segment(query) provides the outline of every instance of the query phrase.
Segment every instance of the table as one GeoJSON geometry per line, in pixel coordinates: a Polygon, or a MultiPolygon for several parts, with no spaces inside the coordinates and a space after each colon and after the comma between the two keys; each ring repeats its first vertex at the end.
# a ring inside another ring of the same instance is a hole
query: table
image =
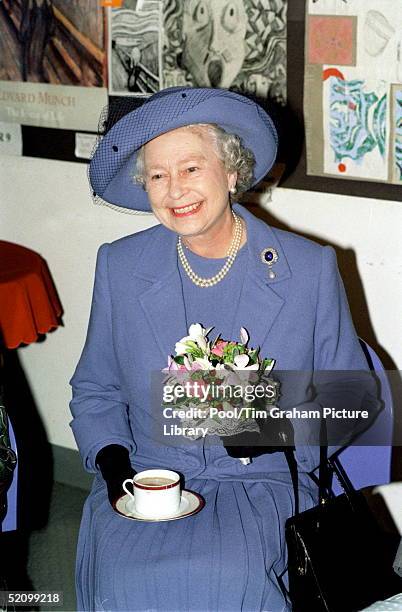
{"type": "Polygon", "coordinates": [[[45,334],[61,324],[62,307],[52,280],[45,260],[37,253],[23,246],[0,240],[0,329],[4,344],[6,348],[13,349],[23,344],[29,344],[38,340],[39,336],[45,334]]]}

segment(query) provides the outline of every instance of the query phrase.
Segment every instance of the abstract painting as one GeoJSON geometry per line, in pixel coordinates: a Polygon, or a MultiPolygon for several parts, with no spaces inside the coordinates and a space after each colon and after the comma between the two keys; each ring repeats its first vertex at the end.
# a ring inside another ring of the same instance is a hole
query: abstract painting
{"type": "Polygon", "coordinates": [[[47,127],[84,130],[96,130],[98,114],[107,101],[104,15],[99,0],[1,0],[0,5],[0,121],[47,127]]]}
{"type": "Polygon", "coordinates": [[[400,182],[401,146],[401,120],[400,97],[402,73],[402,28],[395,21],[395,16],[400,14],[400,0],[385,0],[379,4],[376,0],[309,0],[307,4],[305,48],[306,52],[304,102],[307,150],[307,174],[325,175],[343,178],[389,182],[400,182]]]}
{"type": "Polygon", "coordinates": [[[402,87],[393,86],[392,105],[393,140],[392,144],[393,170],[393,183],[402,184],[402,87]]]}
{"type": "Polygon", "coordinates": [[[49,83],[54,84],[103,87],[106,82],[104,43],[103,13],[98,0],[2,0],[0,8],[0,80],[49,83]]]}
{"type": "Polygon", "coordinates": [[[388,146],[388,98],[387,91],[382,81],[374,84],[360,72],[359,78],[355,78],[356,69],[352,69],[346,72],[344,68],[342,76],[331,76],[325,81],[323,91],[323,110],[325,147],[324,154],[324,169],[325,173],[383,180],[387,180],[388,172],[386,153],[388,146]]]}
{"type": "Polygon", "coordinates": [[[316,16],[310,16],[308,23],[308,62],[312,64],[319,64],[330,63],[344,65],[355,65],[356,33],[356,19],[351,17],[337,16],[316,16]]]}

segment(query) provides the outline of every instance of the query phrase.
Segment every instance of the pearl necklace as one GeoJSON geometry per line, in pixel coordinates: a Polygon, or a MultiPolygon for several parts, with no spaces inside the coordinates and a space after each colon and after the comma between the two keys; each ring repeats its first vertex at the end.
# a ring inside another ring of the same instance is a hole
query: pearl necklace
{"type": "Polygon", "coordinates": [[[238,252],[240,246],[242,235],[242,224],[240,219],[232,209],[232,212],[235,223],[235,230],[233,239],[227,255],[227,260],[219,272],[212,277],[208,278],[198,276],[192,269],[184,253],[180,236],[178,237],[177,248],[180,261],[186,273],[194,284],[200,287],[209,287],[215,285],[225,277],[233,264],[238,252]]]}

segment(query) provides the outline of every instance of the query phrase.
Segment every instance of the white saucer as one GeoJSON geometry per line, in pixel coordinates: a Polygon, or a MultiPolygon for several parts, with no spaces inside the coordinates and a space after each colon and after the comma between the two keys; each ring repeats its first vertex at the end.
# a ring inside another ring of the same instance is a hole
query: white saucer
{"type": "Polygon", "coordinates": [[[115,504],[115,510],[122,516],[128,519],[149,522],[155,522],[177,520],[195,514],[201,510],[205,503],[204,499],[198,494],[192,491],[182,490],[181,500],[179,510],[173,515],[161,518],[156,517],[150,518],[136,511],[134,505],[134,501],[130,495],[126,494],[120,497],[115,504]]]}

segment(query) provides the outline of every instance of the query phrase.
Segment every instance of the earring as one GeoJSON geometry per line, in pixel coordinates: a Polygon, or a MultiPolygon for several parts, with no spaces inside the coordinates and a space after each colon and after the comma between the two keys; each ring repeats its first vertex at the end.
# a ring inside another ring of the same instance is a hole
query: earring
{"type": "Polygon", "coordinates": [[[231,187],[229,191],[230,191],[231,194],[235,194],[237,190],[235,186],[231,187]]]}

